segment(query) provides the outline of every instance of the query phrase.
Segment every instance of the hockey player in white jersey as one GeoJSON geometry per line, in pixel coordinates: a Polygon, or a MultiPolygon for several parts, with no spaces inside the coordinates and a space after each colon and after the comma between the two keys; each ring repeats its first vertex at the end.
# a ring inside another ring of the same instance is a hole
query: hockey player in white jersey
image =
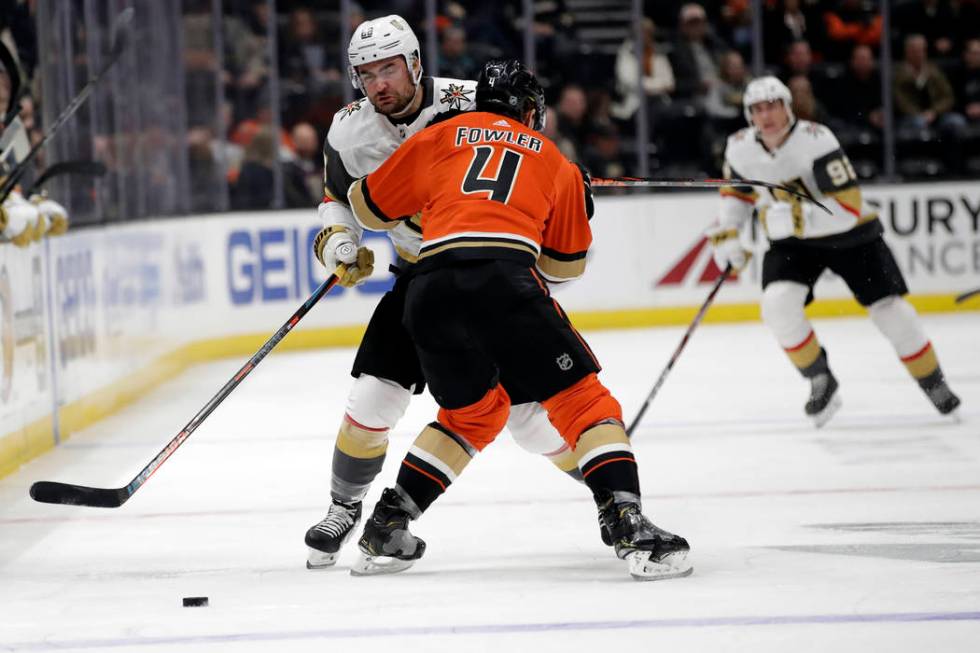
{"type": "Polygon", "coordinates": [[[826,205],[832,211],[829,215],[809,202],[782,192],[732,186],[722,188],[718,223],[708,230],[717,264],[742,269],[750,256],[740,243],[739,232],[756,211],[770,245],[762,264],[762,317],[791,361],[811,384],[811,393],[804,410],[818,427],[826,423],[840,406],[837,381],[830,368],[827,356],[803,310],[813,298],[813,285],[828,267],[845,281],[859,303],[867,309],[874,324],[890,342],[906,368],[941,414],[950,414],[961,402],[948,386],[932,346],[921,327],[915,310],[902,296],[909,292],[902,274],[882,237],[883,228],[876,212],[864,199],[853,168],[832,132],[825,125],[793,118],[790,90],[774,77],[762,77],[749,83],[743,98],[745,116],[750,126],[729,137],[725,153],[725,173],[728,178],[749,178],[779,183],[795,188],[826,205]]]}
{"type": "MultiPolygon", "coordinates": [[[[363,22],[353,33],[349,47],[349,72],[353,85],[367,96],[344,107],[335,115],[324,144],[325,172],[325,197],[317,210],[325,226],[314,242],[316,255],[329,271],[337,269],[343,286],[353,286],[369,276],[373,270],[374,254],[361,244],[362,230],[347,205],[347,191],[353,181],[374,171],[402,143],[434,120],[451,112],[473,110],[475,103],[475,81],[423,77],[419,42],[405,20],[393,15],[363,22]]],[[[305,541],[309,548],[308,569],[328,567],[335,563],[340,550],[360,521],[363,499],[382,466],[388,442],[388,433],[403,415],[413,394],[422,393],[425,381],[411,340],[402,322],[407,275],[402,274],[377,305],[355,358],[351,374],[355,378],[337,437],[333,456],[331,487],[332,504],[326,517],[307,531],[305,541]]],[[[575,457],[538,404],[514,405],[508,425],[517,442],[528,451],[546,455],[555,465],[573,477],[581,478],[575,457]]],[[[421,243],[421,230],[417,223],[406,221],[388,233],[400,258],[408,265],[416,261],[421,243]]]]}

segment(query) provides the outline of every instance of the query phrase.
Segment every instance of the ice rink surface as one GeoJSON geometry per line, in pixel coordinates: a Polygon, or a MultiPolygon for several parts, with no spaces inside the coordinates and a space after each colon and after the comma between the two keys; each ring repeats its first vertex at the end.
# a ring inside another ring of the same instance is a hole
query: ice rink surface
{"type": "MultiPolygon", "coordinates": [[[[306,571],[303,534],[326,511],[333,440],[348,390],[351,349],[271,355],[127,504],[114,510],[42,505],[27,498],[29,483],[44,479],[116,488],[128,482],[245,361],[234,359],[197,367],[0,482],[0,651],[559,651],[972,651],[980,651],[980,313],[928,316],[924,321],[953,389],[963,398],[960,423],[938,416],[868,319],[821,320],[816,326],[841,385],[843,408],[827,427],[815,431],[801,414],[808,388],[761,324],[703,326],[694,336],[634,437],[644,493],[644,510],[656,523],[690,539],[695,572],[689,579],[636,583],[598,537],[594,506],[586,490],[514,444],[504,432],[412,529],[429,543],[426,556],[404,574],[358,579],[347,574],[356,549],[351,542],[336,569],[306,571]],[[182,608],[183,596],[209,596],[210,607],[182,608]]],[[[683,328],[586,333],[605,367],[602,377],[631,417],[675,348],[683,328]]],[[[400,460],[418,430],[435,415],[428,396],[417,398],[393,435],[385,468],[369,495],[367,509],[395,477],[400,460]]]]}

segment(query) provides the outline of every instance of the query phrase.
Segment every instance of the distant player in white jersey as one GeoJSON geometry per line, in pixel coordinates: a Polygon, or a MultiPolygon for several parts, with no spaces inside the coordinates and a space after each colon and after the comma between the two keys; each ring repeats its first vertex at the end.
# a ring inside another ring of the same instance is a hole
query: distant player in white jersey
{"type": "MultiPolygon", "coordinates": [[[[314,242],[317,258],[330,270],[338,269],[342,285],[350,287],[366,279],[373,270],[374,254],[362,244],[362,231],[347,203],[347,190],[355,180],[376,170],[404,141],[434,120],[474,108],[476,81],[423,77],[419,41],[403,18],[392,15],[364,22],[353,32],[348,51],[351,82],[367,96],[346,106],[335,115],[324,144],[324,199],[317,210],[325,226],[314,242]]],[[[326,517],[307,531],[305,541],[309,548],[308,569],[331,567],[362,516],[362,501],[385,459],[389,432],[404,414],[412,395],[423,392],[424,378],[413,343],[402,323],[409,267],[418,259],[422,231],[417,220],[405,220],[388,233],[402,262],[394,287],[379,301],[355,357],[352,372],[354,379],[334,449],[331,485],[332,504],[326,517]]],[[[547,456],[559,469],[580,480],[576,457],[537,404],[515,396],[508,427],[515,439],[525,450],[547,456]]]]}
{"type": "Polygon", "coordinates": [[[832,132],[825,125],[793,118],[790,90],[775,77],[763,77],[750,82],[743,97],[745,117],[751,126],[729,136],[725,154],[725,177],[755,179],[792,186],[830,208],[830,215],[809,202],[782,192],[732,186],[722,188],[718,224],[707,230],[718,266],[745,267],[749,254],[740,243],[739,232],[756,210],[770,245],[762,264],[762,317],[794,365],[811,383],[811,393],[804,410],[819,428],[839,409],[838,383],[828,364],[828,358],[803,310],[813,298],[813,286],[826,268],[832,270],[845,281],[859,303],[867,309],[874,324],[890,342],[906,368],[941,414],[950,414],[961,402],[948,386],[932,346],[923,331],[914,308],[901,297],[909,292],[902,274],[882,237],[883,229],[877,214],[863,197],[852,166],[832,132]]]}

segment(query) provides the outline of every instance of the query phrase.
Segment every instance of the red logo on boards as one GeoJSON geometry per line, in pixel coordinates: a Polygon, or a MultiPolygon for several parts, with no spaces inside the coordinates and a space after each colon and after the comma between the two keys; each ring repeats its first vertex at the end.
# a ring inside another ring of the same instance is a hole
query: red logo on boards
{"type": "Polygon", "coordinates": [[[701,236],[695,243],[654,285],[655,287],[674,286],[683,286],[688,279],[698,275],[697,284],[706,284],[714,282],[721,276],[722,272],[715,263],[711,254],[707,237],[701,236]]]}

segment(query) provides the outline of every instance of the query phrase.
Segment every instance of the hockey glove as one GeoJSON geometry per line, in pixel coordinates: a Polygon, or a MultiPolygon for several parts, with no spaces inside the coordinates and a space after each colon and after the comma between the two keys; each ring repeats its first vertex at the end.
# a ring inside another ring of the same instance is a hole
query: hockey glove
{"type": "Polygon", "coordinates": [[[812,210],[812,204],[805,202],[792,203],[779,201],[759,209],[759,218],[765,229],[769,239],[774,241],[792,237],[804,238],[808,221],[812,210]]]}
{"type": "Polygon", "coordinates": [[[363,246],[357,249],[355,263],[351,264],[340,264],[336,269],[335,273],[339,278],[338,283],[344,287],[352,287],[357,285],[364,281],[373,273],[374,267],[374,254],[372,250],[363,246]]]}
{"type": "Polygon", "coordinates": [[[335,270],[335,274],[341,279],[337,282],[344,287],[352,287],[370,276],[373,271],[374,256],[373,251],[366,247],[357,247],[348,229],[340,225],[332,225],[322,229],[315,238],[313,244],[314,252],[318,260],[329,270],[335,270]]]}
{"type": "Polygon", "coordinates": [[[41,235],[48,235],[55,236],[63,234],[68,230],[69,222],[67,211],[61,204],[50,199],[44,194],[34,195],[30,198],[31,203],[37,208],[45,223],[45,230],[41,235]]]}
{"type": "Polygon", "coordinates": [[[25,247],[35,240],[37,230],[42,219],[37,208],[17,193],[11,193],[0,209],[0,236],[19,247],[25,247]]]}
{"type": "Polygon", "coordinates": [[[722,271],[730,264],[735,271],[741,271],[747,264],[751,257],[751,253],[742,246],[737,229],[715,225],[707,229],[705,233],[712,245],[714,262],[722,271]]]}

